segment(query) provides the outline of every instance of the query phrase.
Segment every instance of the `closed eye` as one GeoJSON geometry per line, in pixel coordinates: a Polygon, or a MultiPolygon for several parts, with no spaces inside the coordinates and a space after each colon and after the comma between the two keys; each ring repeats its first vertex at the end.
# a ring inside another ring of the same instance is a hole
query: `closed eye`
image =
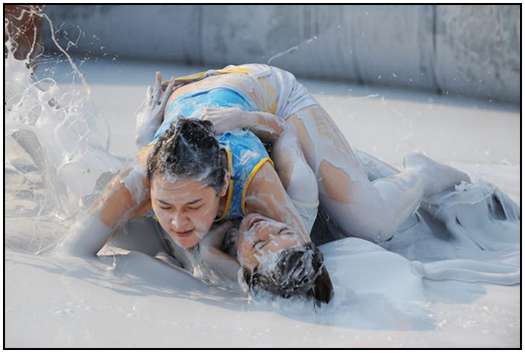
{"type": "Polygon", "coordinates": [[[278,233],[279,235],[284,234],[292,234],[294,233],[290,228],[286,227],[282,227],[279,231],[278,233]]]}
{"type": "Polygon", "coordinates": [[[269,240],[258,240],[254,242],[253,247],[254,249],[259,250],[260,250],[269,243],[269,240]]]}
{"type": "Polygon", "coordinates": [[[171,204],[160,199],[159,199],[155,201],[158,204],[159,208],[164,210],[168,210],[172,208],[172,206],[171,204]]]}

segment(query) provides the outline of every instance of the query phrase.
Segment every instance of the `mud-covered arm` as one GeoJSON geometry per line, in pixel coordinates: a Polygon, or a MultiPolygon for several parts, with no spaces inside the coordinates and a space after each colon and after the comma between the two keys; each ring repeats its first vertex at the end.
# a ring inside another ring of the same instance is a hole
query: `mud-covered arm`
{"type": "Polygon", "coordinates": [[[207,108],[204,112],[203,119],[209,120],[213,122],[216,133],[220,134],[230,130],[245,128],[250,130],[264,142],[274,142],[281,134],[284,131],[285,123],[279,119],[276,115],[270,113],[259,111],[244,111],[238,108],[207,108]]]}
{"type": "Polygon", "coordinates": [[[116,227],[130,219],[146,212],[151,206],[149,195],[149,187],[146,181],[144,170],[139,164],[127,169],[115,176],[105,189],[101,196],[86,213],[79,218],[70,230],[66,237],[56,249],[57,253],[83,257],[95,257],[98,252],[104,245],[116,227]]]}
{"type": "Polygon", "coordinates": [[[201,259],[210,269],[232,281],[237,282],[237,277],[240,266],[239,262],[221,249],[224,237],[226,233],[233,226],[231,222],[226,222],[213,228],[199,244],[200,253],[201,259]]]}
{"type": "Polygon", "coordinates": [[[162,84],[162,78],[159,72],[156,72],[153,86],[149,86],[147,87],[145,100],[137,113],[136,120],[136,137],[135,142],[138,149],[142,148],[152,141],[155,133],[162,123],[166,106],[173,89],[175,81],[173,76],[165,90],[162,84]]]}
{"type": "Polygon", "coordinates": [[[245,208],[246,206],[246,213],[257,213],[275,220],[286,224],[297,231],[301,236],[305,242],[309,242],[310,238],[305,229],[301,218],[298,212],[283,186],[277,173],[271,163],[265,163],[261,169],[257,173],[248,187],[245,208]]]}

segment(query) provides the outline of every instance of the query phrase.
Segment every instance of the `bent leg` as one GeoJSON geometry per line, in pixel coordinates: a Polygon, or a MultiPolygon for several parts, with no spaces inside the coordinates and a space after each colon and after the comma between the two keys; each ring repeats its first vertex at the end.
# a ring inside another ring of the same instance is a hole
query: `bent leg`
{"type": "Polygon", "coordinates": [[[348,175],[344,168],[339,167],[323,159],[320,164],[318,173],[320,178],[320,200],[339,226],[349,235],[357,236],[378,243],[388,240],[399,226],[416,210],[423,195],[423,184],[416,173],[409,171],[405,171],[391,177],[381,178],[371,182],[364,178],[356,178],[348,175]]]}
{"type": "Polygon", "coordinates": [[[287,124],[286,128],[274,145],[272,152],[272,157],[274,161],[276,170],[287,193],[297,209],[305,225],[306,230],[309,234],[316,218],[319,203],[318,194],[317,179],[315,174],[306,161],[297,136],[294,125],[287,124]]]}
{"type": "MultiPolygon", "coordinates": [[[[348,235],[356,236],[379,243],[389,239],[400,225],[415,211],[429,186],[432,175],[429,168],[423,168],[420,163],[413,163],[414,167],[409,166],[399,173],[369,181],[367,172],[334,122],[319,105],[305,108],[288,119],[296,128],[300,143],[307,162],[313,170],[318,180],[319,198],[322,205],[348,235]]],[[[446,179],[448,184],[439,185],[441,188],[457,181],[455,177],[446,179]]]]}

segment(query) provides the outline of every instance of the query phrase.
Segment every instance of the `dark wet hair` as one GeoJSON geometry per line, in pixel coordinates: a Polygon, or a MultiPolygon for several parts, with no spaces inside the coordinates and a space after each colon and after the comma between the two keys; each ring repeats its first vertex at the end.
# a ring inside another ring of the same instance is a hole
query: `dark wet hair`
{"type": "Polygon", "coordinates": [[[273,294],[286,298],[303,295],[314,299],[317,304],[329,302],[333,296],[333,287],[329,276],[324,264],[323,255],[313,243],[308,243],[305,247],[286,249],[279,254],[276,266],[269,272],[257,268],[252,272],[245,268],[243,268],[244,279],[251,292],[255,294],[260,290],[264,290],[273,294]]]}
{"type": "Polygon", "coordinates": [[[176,125],[172,125],[159,139],[155,144],[152,152],[148,158],[147,165],[147,176],[150,180],[155,174],[168,175],[185,178],[200,178],[203,183],[214,188],[218,192],[224,187],[224,180],[227,170],[227,161],[214,134],[213,124],[209,121],[205,120],[178,118],[176,125]]]}

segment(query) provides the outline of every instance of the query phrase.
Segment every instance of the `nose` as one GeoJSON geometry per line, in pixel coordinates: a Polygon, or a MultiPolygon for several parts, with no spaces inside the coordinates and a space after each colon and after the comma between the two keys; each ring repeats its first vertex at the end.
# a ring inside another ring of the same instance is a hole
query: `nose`
{"type": "Polygon", "coordinates": [[[173,214],[171,221],[172,226],[173,226],[175,231],[184,232],[182,231],[186,231],[190,228],[190,222],[188,217],[182,212],[177,212],[173,214]]]}

